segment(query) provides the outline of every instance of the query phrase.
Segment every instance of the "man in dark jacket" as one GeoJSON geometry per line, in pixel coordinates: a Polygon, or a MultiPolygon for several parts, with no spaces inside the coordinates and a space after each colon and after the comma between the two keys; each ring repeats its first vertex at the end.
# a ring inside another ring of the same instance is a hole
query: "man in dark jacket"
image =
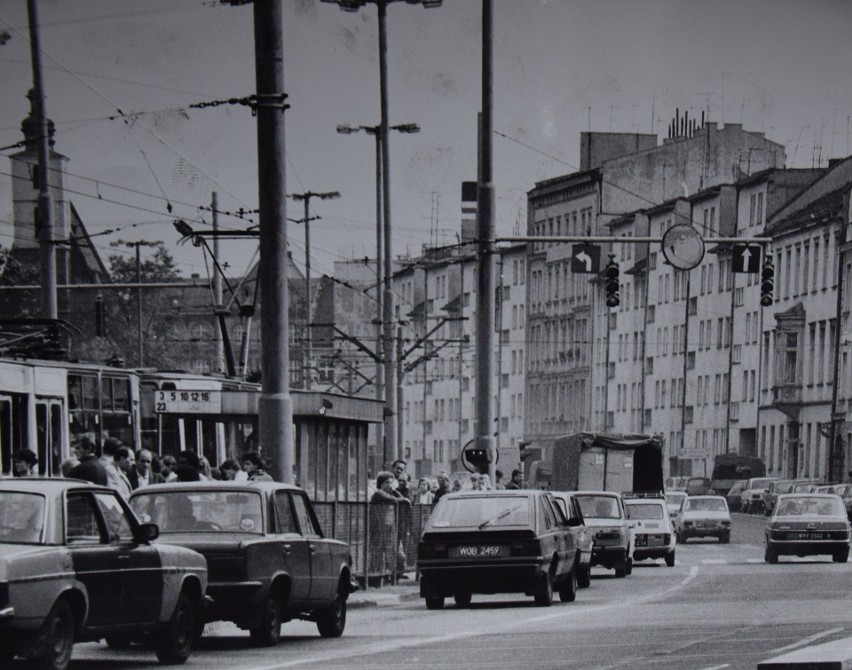
{"type": "Polygon", "coordinates": [[[437,503],[440,498],[446,494],[451,492],[449,476],[444,470],[437,475],[438,487],[434,494],[433,500],[433,504],[437,503]]]}
{"type": "Polygon", "coordinates": [[[522,488],[523,478],[521,470],[514,469],[511,474],[511,481],[507,484],[505,488],[511,490],[516,490],[522,488]]]}
{"type": "Polygon", "coordinates": [[[88,436],[83,435],[73,445],[76,455],[80,463],[69,471],[68,476],[72,478],[80,479],[107,487],[108,481],[106,470],[100,462],[94,450],[94,446],[91,440],[88,436]]]}

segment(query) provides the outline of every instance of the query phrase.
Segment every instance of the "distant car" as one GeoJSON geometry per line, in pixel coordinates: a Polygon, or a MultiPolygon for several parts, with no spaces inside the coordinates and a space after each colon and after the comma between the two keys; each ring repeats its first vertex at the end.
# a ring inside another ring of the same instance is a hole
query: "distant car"
{"type": "Polygon", "coordinates": [[[674,522],[677,541],[682,544],[686,543],[688,539],[698,537],[717,537],[722,544],[730,542],[731,526],[731,519],[725,498],[720,496],[704,495],[706,496],[691,496],[685,500],[674,522]]]}
{"type": "Polygon", "coordinates": [[[599,565],[615,571],[615,576],[621,578],[631,574],[633,562],[633,544],[632,533],[624,509],[623,499],[619,493],[603,491],[580,491],[572,494],[579,503],[587,528],[593,533],[592,566],[599,565]]]}
{"type": "Polygon", "coordinates": [[[845,507],[841,498],[835,494],[802,493],[798,494],[783,494],[779,496],[775,511],[765,525],[765,562],[777,563],[780,555],[810,556],[815,555],[831,555],[834,562],[847,563],[850,546],[850,525],[845,507]]]}
{"type": "Polygon", "coordinates": [[[418,568],[420,572],[420,594],[429,610],[442,609],[446,597],[453,597],[459,607],[469,606],[473,594],[522,593],[534,596],[537,606],[552,605],[554,587],[563,601],[573,601],[576,596],[580,552],[569,527],[582,523],[579,518],[566,518],[551,492],[538,490],[490,490],[486,491],[464,491],[443,496],[434,508],[418,544],[418,568]]]}
{"type": "Polygon", "coordinates": [[[673,477],[668,477],[665,481],[665,489],[667,492],[672,491],[685,491],[687,482],[689,478],[684,476],[677,476],[673,477]]]}
{"type": "Polygon", "coordinates": [[[259,646],[272,646],[278,643],[282,623],[294,619],[314,620],[322,637],[339,637],[345,629],[348,596],[354,589],[349,546],[345,542],[325,537],[306,493],[298,487],[276,482],[228,482],[209,481],[151,485],[138,489],[131,494],[130,505],[140,518],[159,523],[161,541],[194,549],[206,557],[210,573],[208,592],[214,602],[203,613],[203,622],[229,621],[250,632],[252,642],[259,646]]]}
{"type": "Polygon", "coordinates": [[[666,501],[661,498],[636,498],[624,497],[626,515],[632,527],[634,544],[633,557],[634,561],[663,558],[668,567],[673,567],[675,563],[676,544],[674,530],[669,515],[666,501]]]}
{"type": "Polygon", "coordinates": [[[742,503],[741,508],[743,512],[747,513],[757,511],[763,511],[765,508],[765,497],[769,487],[775,478],[762,477],[760,478],[752,478],[748,480],[745,488],[742,492],[741,497],[742,503]]]}
{"type": "Polygon", "coordinates": [[[665,497],[668,513],[671,519],[676,515],[680,508],[683,500],[687,498],[687,495],[685,491],[666,491],[665,497]]]}
{"type": "Polygon", "coordinates": [[[784,480],[780,479],[771,482],[764,497],[764,509],[766,516],[770,516],[773,511],[779,495],[791,492],[792,488],[796,483],[796,480],[784,480]]]}
{"type": "Polygon", "coordinates": [[[560,505],[567,519],[579,519],[583,523],[569,524],[569,530],[575,536],[575,540],[579,553],[579,558],[577,568],[577,581],[579,587],[584,588],[590,586],[591,559],[593,544],[592,534],[586,526],[578,502],[571,492],[562,492],[552,491],[553,496],[560,505]]]}
{"type": "Polygon", "coordinates": [[[197,617],[200,613],[207,584],[207,567],[203,556],[186,548],[152,544],[158,533],[156,524],[140,523],[116,491],[74,480],[23,479],[0,480],[0,661],[7,662],[16,655],[28,658],[35,666],[59,670],[68,667],[74,643],[104,639],[112,646],[125,646],[138,639],[152,646],[162,664],[184,663],[190,655],[197,617]]]}
{"type": "Polygon", "coordinates": [[[689,477],[685,489],[689,496],[697,495],[705,495],[711,492],[711,480],[706,477],[689,477]]]}
{"type": "Polygon", "coordinates": [[[742,494],[746,487],[749,480],[736,480],[732,485],[725,497],[729,507],[729,511],[734,512],[740,511],[742,507],[742,494]]]}

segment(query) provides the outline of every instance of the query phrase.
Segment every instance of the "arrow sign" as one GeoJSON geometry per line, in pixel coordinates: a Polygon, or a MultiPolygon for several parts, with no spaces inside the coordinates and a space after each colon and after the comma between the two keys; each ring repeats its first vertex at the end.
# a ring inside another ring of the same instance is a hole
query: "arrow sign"
{"type": "Polygon", "coordinates": [[[733,263],[732,272],[737,273],[759,274],[760,269],[761,249],[760,245],[738,244],[733,245],[733,263]]]}
{"type": "Polygon", "coordinates": [[[574,273],[597,274],[600,270],[600,246],[588,244],[572,245],[571,271],[574,273]]]}

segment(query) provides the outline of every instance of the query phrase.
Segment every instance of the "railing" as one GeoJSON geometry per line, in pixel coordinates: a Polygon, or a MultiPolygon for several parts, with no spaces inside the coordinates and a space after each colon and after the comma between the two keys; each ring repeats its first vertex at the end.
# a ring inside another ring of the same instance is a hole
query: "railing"
{"type": "Polygon", "coordinates": [[[401,574],[416,571],[417,547],[422,531],[432,512],[432,505],[376,504],[365,502],[315,502],[314,507],[321,526],[327,536],[347,542],[350,546],[354,574],[362,586],[380,586],[385,583],[396,583],[401,574]]]}

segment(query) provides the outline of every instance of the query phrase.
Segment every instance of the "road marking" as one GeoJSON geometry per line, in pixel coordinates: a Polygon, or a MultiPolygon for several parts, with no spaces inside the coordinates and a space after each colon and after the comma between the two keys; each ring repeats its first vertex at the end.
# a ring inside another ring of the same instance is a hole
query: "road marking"
{"type": "Polygon", "coordinates": [[[767,654],[779,654],[805,646],[815,641],[833,634],[843,631],[845,629],[841,627],[815,634],[786,646],[768,651],[767,654]]]}
{"type": "Polygon", "coordinates": [[[726,564],[729,562],[725,559],[702,559],[701,562],[704,565],[721,565],[726,564]]]}
{"type": "Polygon", "coordinates": [[[699,669],[702,670],[722,670],[722,669],[730,667],[730,664],[725,664],[699,669]]]}

